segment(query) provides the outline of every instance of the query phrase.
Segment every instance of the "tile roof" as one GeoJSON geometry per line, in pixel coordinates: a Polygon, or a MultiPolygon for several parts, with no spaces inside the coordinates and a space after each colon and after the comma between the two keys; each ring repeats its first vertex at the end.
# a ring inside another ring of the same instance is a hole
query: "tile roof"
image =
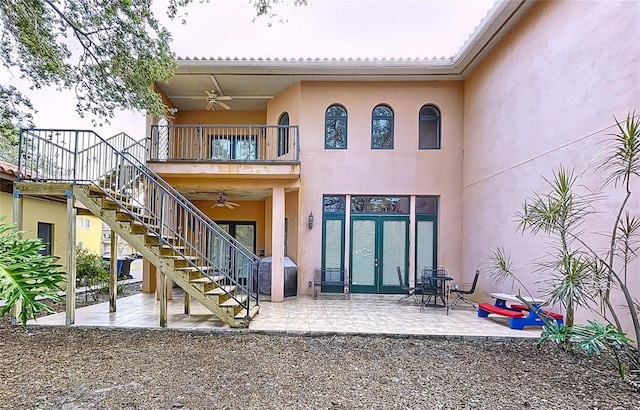
{"type": "Polygon", "coordinates": [[[15,177],[17,177],[18,171],[18,167],[10,163],[4,161],[0,161],[0,174],[3,174],[15,177]]]}
{"type": "Polygon", "coordinates": [[[418,62],[441,61],[451,60],[451,57],[439,57],[423,58],[417,57],[397,58],[375,57],[357,58],[331,57],[301,58],[255,57],[233,57],[229,56],[225,57],[199,57],[195,56],[191,57],[188,56],[184,57],[177,57],[177,61],[225,61],[248,62],[254,61],[275,62],[290,62],[288,63],[304,62],[308,63],[315,62],[334,62],[357,63],[396,62],[409,62],[414,63],[418,62]]]}

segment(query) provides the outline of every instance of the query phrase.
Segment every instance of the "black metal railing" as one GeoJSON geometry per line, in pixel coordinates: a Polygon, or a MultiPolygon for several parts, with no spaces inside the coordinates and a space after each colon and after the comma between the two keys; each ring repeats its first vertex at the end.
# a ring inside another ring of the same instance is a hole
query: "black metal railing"
{"type": "Polygon", "coordinates": [[[145,226],[151,234],[158,237],[161,245],[168,247],[177,255],[181,256],[191,267],[210,279],[245,309],[247,316],[258,302],[257,287],[254,292],[252,275],[260,259],[232,237],[165,181],[146,166],[142,160],[145,151],[144,140],[138,142],[125,134],[120,134],[105,140],[92,131],[70,130],[25,129],[20,131],[19,161],[18,165],[20,178],[38,181],[84,183],[96,187],[139,223],[145,226]]]}
{"type": "Polygon", "coordinates": [[[299,162],[299,138],[297,126],[239,125],[153,125],[148,143],[148,154],[147,159],[151,161],[198,161],[219,162],[223,161],[262,162],[268,161],[279,162],[299,162]]]}

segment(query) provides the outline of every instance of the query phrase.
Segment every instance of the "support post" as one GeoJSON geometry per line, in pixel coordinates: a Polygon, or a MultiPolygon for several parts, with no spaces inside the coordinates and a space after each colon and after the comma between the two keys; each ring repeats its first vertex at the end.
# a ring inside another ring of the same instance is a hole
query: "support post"
{"type": "Polygon", "coordinates": [[[190,294],[185,291],[184,294],[184,313],[188,315],[189,313],[190,315],[190,294]]]}
{"type": "MultiPolygon", "coordinates": [[[[23,199],[19,189],[15,189],[13,193],[13,222],[15,225],[15,230],[20,233],[23,229],[23,199]]],[[[18,324],[19,318],[20,313],[22,309],[22,302],[19,298],[14,305],[11,310],[10,317],[10,321],[12,325],[18,324]]],[[[22,237],[21,233],[19,237],[22,237]]]]}
{"type": "Polygon", "coordinates": [[[167,327],[167,278],[164,272],[160,271],[160,327],[167,327]]]}
{"type": "Polygon", "coordinates": [[[73,205],[73,192],[70,190],[66,190],[67,212],[67,275],[66,298],[66,314],[65,325],[71,325],[75,323],[76,287],[76,211],[73,205]]]}
{"type": "Polygon", "coordinates": [[[271,292],[271,301],[278,302],[284,301],[284,236],[285,202],[284,187],[280,186],[273,188],[272,205],[272,269],[271,292]]]}
{"type": "Polygon", "coordinates": [[[115,231],[111,229],[110,248],[110,265],[109,288],[109,312],[111,313],[116,312],[117,288],[117,278],[118,274],[117,269],[117,235],[115,231]]]}

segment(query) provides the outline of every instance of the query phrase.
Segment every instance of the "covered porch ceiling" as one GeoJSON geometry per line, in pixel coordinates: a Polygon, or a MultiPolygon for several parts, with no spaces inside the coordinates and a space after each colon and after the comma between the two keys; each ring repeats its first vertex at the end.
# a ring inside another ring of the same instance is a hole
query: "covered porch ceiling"
{"type": "MultiPolygon", "coordinates": [[[[156,84],[177,109],[182,111],[203,110],[207,107],[207,91],[225,97],[220,101],[231,110],[265,111],[269,100],[292,85],[306,81],[435,81],[464,80],[536,1],[530,0],[500,0],[453,58],[444,59],[319,59],[189,58],[179,58],[175,75],[166,83],[156,84]]],[[[218,106],[219,111],[225,107],[218,106]]]]}

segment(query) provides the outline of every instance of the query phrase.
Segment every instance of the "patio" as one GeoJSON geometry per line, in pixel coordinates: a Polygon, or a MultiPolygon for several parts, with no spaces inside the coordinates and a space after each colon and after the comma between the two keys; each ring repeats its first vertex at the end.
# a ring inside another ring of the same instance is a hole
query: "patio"
{"type": "MultiPolygon", "coordinates": [[[[342,295],[324,293],[315,300],[310,296],[287,297],[284,302],[274,303],[264,299],[260,302],[260,312],[251,322],[249,330],[264,333],[318,334],[326,333],[403,336],[429,336],[502,339],[521,338],[537,338],[540,334],[540,327],[530,327],[520,330],[509,329],[508,318],[479,318],[471,306],[458,306],[447,315],[443,308],[427,307],[422,310],[410,298],[396,304],[401,295],[364,295],[354,294],[346,301],[342,295]]],[[[108,313],[108,302],[77,309],[75,327],[125,328],[130,329],[159,328],[159,305],[154,294],[142,293],[117,300],[117,312],[108,313]]],[[[247,331],[230,329],[195,301],[191,301],[191,315],[184,315],[183,295],[181,289],[176,288],[168,305],[168,328],[194,331],[247,331]]],[[[36,321],[30,321],[28,325],[43,326],[64,326],[65,312],[40,318],[36,321]]]]}

